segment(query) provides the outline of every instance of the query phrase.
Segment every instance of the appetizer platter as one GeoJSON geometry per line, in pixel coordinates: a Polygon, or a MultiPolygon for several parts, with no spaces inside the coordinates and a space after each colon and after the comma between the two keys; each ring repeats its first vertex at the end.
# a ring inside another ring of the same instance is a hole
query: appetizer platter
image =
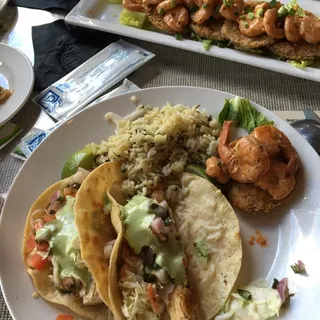
{"type": "Polygon", "coordinates": [[[72,24],[166,45],[246,64],[319,82],[320,74],[317,61],[320,55],[319,42],[320,38],[319,25],[320,6],[318,2],[305,0],[279,1],[272,0],[267,2],[262,1],[226,0],[124,0],[99,0],[91,1],[83,0],[66,16],[66,22],[72,24]]]}
{"type": "Polygon", "coordinates": [[[318,179],[319,157],[310,145],[288,124],[266,109],[243,98],[219,91],[190,87],[164,87],[137,91],[112,98],[85,110],[61,125],[34,152],[20,171],[8,195],[1,218],[0,233],[0,272],[4,296],[14,319],[194,319],[301,319],[304,315],[313,318],[317,311],[316,298],[319,292],[319,261],[316,257],[319,249],[319,196],[320,184],[318,179]]]}

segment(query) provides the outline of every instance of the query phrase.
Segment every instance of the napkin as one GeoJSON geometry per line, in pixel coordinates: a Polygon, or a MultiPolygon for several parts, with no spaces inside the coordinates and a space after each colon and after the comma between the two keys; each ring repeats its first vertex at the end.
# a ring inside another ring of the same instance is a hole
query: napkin
{"type": "Polygon", "coordinates": [[[35,90],[43,90],[56,81],[66,75],[104,48],[111,43],[119,39],[119,36],[111,34],[93,30],[80,27],[66,26],[63,20],[58,20],[52,23],[34,27],[32,29],[32,34],[35,57],[34,69],[35,73],[35,90]]]}
{"type": "Polygon", "coordinates": [[[80,0],[10,0],[9,3],[11,5],[25,7],[37,9],[49,10],[52,9],[60,9],[68,12],[72,10],[77,4],[80,0]]]}

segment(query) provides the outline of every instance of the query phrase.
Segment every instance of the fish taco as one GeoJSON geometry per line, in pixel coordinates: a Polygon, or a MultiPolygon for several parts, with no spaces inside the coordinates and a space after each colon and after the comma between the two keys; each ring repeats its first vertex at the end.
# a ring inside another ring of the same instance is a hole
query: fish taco
{"type": "Polygon", "coordinates": [[[242,251],[238,221],[232,208],[220,191],[208,181],[192,174],[183,173],[174,184],[164,182],[162,187],[159,187],[148,195],[137,194],[129,197],[123,192],[121,170],[114,171],[111,180],[120,180],[109,188],[107,183],[109,166],[113,166],[112,161],[100,166],[90,174],[91,185],[81,187],[75,204],[76,216],[84,218],[83,224],[86,228],[78,228],[83,255],[86,251],[90,252],[90,259],[86,260],[89,270],[98,269],[101,273],[96,278],[98,291],[101,298],[112,310],[116,319],[212,319],[224,305],[236,280],[241,265],[242,251]],[[94,205],[97,199],[104,199],[108,209],[103,210],[94,205]],[[110,213],[112,225],[117,234],[111,233],[109,221],[100,218],[110,213]],[[89,249],[89,237],[84,235],[91,233],[96,236],[91,245],[98,244],[95,248],[89,249]],[[107,234],[114,235],[113,240],[107,234]]]}
{"type": "Polygon", "coordinates": [[[90,172],[80,168],[75,175],[54,184],[44,191],[34,203],[29,211],[24,232],[23,255],[27,270],[33,281],[37,291],[42,297],[50,302],[65,306],[82,317],[93,319],[113,319],[112,315],[109,309],[103,302],[96,289],[96,281],[83,259],[77,230],[74,219],[74,206],[79,188],[90,172]]]}

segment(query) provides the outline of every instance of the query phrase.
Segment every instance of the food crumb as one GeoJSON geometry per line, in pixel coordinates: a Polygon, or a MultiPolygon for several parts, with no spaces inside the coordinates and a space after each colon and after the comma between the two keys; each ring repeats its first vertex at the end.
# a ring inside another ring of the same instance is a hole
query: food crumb
{"type": "Polygon", "coordinates": [[[259,245],[263,247],[267,247],[268,245],[268,241],[266,237],[267,236],[265,236],[258,230],[256,230],[256,234],[257,236],[256,241],[259,245]]]}
{"type": "Polygon", "coordinates": [[[12,92],[10,90],[6,89],[1,86],[0,87],[0,104],[4,104],[9,98],[12,94],[12,92]]]}
{"type": "Polygon", "coordinates": [[[137,96],[133,95],[131,98],[131,102],[132,101],[135,103],[139,102],[138,101],[138,100],[137,96]]]}
{"type": "Polygon", "coordinates": [[[32,295],[33,298],[38,298],[40,296],[38,292],[34,292],[32,295]]]}
{"type": "Polygon", "coordinates": [[[258,230],[257,229],[255,233],[256,235],[257,236],[252,235],[248,241],[249,245],[253,246],[256,243],[260,245],[262,247],[267,247],[268,245],[268,241],[266,237],[258,230]]]}
{"type": "Polygon", "coordinates": [[[255,243],[255,237],[253,236],[251,236],[248,242],[249,244],[249,245],[253,246],[255,243]]]}

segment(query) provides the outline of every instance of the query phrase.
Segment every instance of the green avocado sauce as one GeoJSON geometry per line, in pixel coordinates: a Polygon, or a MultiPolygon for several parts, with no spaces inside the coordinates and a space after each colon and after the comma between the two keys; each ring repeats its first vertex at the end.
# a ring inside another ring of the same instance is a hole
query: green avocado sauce
{"type": "Polygon", "coordinates": [[[67,195],[66,200],[66,204],[57,211],[56,215],[56,219],[45,224],[43,228],[38,230],[36,234],[36,240],[44,240],[49,241],[50,249],[58,264],[58,274],[60,279],[67,277],[73,277],[80,280],[82,282],[87,286],[89,285],[91,276],[87,268],[85,267],[78,267],[75,262],[76,260],[76,255],[80,255],[80,250],[74,247],[73,243],[77,242],[78,234],[74,221],[74,212],[73,210],[75,198],[67,195]]]}
{"type": "Polygon", "coordinates": [[[132,198],[122,209],[122,218],[126,226],[125,237],[131,247],[132,247],[138,255],[144,246],[150,247],[156,255],[156,263],[168,272],[169,276],[173,279],[176,284],[184,284],[186,277],[186,273],[183,261],[185,257],[184,251],[182,246],[178,241],[169,239],[162,242],[151,232],[150,223],[154,220],[155,216],[151,208],[153,200],[143,196],[137,195],[132,198]]]}

